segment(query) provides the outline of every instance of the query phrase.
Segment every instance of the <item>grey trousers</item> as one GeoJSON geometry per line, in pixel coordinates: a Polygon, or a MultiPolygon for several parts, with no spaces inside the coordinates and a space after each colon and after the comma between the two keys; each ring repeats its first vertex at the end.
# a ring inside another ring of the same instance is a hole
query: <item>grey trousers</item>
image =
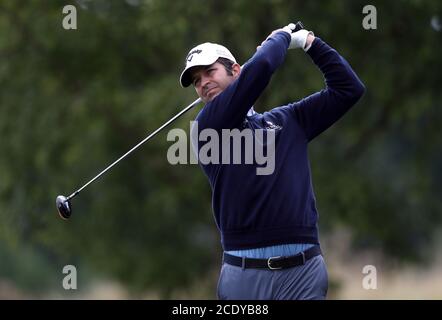
{"type": "Polygon", "coordinates": [[[303,265],[280,270],[252,269],[247,269],[223,263],[220,274],[218,283],[217,292],[218,298],[222,300],[321,300],[326,298],[328,287],[328,275],[323,256],[319,255],[310,259],[303,265]]]}

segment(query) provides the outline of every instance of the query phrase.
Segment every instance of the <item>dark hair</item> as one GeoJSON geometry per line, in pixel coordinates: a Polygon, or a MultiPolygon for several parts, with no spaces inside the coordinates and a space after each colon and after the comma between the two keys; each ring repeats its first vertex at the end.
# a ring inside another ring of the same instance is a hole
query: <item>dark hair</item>
{"type": "Polygon", "coordinates": [[[223,65],[226,70],[227,74],[230,76],[234,75],[233,74],[232,69],[233,69],[232,67],[234,63],[234,62],[226,58],[219,57],[221,58],[218,58],[216,62],[217,62],[223,65]]]}

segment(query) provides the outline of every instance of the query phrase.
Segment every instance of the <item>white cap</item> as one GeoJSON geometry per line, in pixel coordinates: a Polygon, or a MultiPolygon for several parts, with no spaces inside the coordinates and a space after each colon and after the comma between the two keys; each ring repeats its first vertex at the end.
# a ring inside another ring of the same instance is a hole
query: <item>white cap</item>
{"type": "Polygon", "coordinates": [[[210,65],[216,62],[218,58],[225,58],[235,63],[237,62],[234,57],[228,49],[221,45],[207,42],[197,46],[190,50],[188,55],[186,56],[185,67],[180,77],[180,82],[182,87],[188,87],[192,81],[190,77],[189,69],[196,66],[205,66],[210,65]]]}

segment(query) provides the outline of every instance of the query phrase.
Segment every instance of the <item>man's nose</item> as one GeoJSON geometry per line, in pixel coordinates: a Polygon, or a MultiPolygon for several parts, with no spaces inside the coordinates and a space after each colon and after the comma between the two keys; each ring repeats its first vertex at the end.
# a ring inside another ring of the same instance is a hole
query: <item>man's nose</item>
{"type": "Polygon", "coordinates": [[[210,78],[206,76],[202,75],[204,76],[201,76],[201,84],[202,88],[204,88],[209,84],[210,80],[210,78]]]}

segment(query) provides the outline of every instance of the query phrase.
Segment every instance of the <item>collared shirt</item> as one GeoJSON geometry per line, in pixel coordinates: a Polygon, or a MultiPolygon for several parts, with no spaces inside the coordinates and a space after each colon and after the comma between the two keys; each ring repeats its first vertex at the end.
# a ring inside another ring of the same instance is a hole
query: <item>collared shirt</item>
{"type": "Polygon", "coordinates": [[[299,244],[287,244],[272,246],[253,249],[241,250],[236,250],[226,251],[228,254],[240,257],[252,258],[263,259],[267,259],[271,257],[284,256],[292,256],[309,249],[316,245],[312,244],[303,243],[299,244]]]}

